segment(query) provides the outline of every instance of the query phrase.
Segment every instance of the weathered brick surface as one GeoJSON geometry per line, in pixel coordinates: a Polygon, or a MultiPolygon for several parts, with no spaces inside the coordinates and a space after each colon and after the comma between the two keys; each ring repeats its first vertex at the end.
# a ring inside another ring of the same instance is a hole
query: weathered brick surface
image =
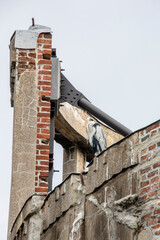
{"type": "Polygon", "coordinates": [[[160,176],[160,168],[159,170],[160,162],[159,160],[160,154],[159,137],[160,123],[159,121],[151,125],[142,131],[139,132],[139,135],[140,143],[142,143],[142,147],[139,150],[138,154],[139,162],[141,167],[139,171],[139,177],[140,181],[139,186],[139,201],[143,204],[147,204],[146,210],[145,214],[142,215],[141,220],[144,229],[145,229],[149,228],[152,233],[153,236],[157,238],[159,234],[160,236],[160,226],[159,222],[160,214],[160,207],[159,209],[160,204],[159,200],[160,196],[160,184],[159,180],[160,176]]]}
{"type": "Polygon", "coordinates": [[[35,192],[40,193],[47,193],[48,191],[48,185],[47,180],[48,182],[49,164],[49,145],[50,123],[50,103],[47,98],[45,101],[45,97],[50,97],[51,93],[51,80],[51,60],[47,60],[44,58],[44,54],[48,54],[50,56],[49,59],[51,59],[51,40],[47,40],[51,38],[51,34],[40,34],[38,40],[38,54],[37,63],[39,71],[38,72],[38,88],[39,98],[37,112],[37,144],[36,148],[38,151],[36,157],[36,185],[35,192]],[[47,43],[48,45],[45,44],[47,43]]]}
{"type": "MultiPolygon", "coordinates": [[[[35,72],[37,80],[36,79],[37,89],[37,100],[38,98],[37,107],[37,117],[33,120],[37,121],[37,143],[36,147],[35,180],[35,193],[48,193],[48,184],[47,186],[49,167],[49,145],[50,123],[50,104],[49,100],[51,93],[51,55],[52,41],[52,37],[50,33],[44,33],[40,34],[38,38],[37,49],[30,50],[20,49],[17,50],[17,74],[18,80],[24,73],[26,74],[30,72],[35,72]],[[49,58],[46,60],[45,54],[49,58]]],[[[30,91],[32,91],[32,86],[30,86],[30,91]]]]}

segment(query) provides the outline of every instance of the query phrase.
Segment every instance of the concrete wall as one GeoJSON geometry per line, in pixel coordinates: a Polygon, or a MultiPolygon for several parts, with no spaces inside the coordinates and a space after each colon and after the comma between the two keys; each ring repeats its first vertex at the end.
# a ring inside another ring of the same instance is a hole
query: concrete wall
{"type": "Polygon", "coordinates": [[[160,235],[160,199],[159,182],[160,172],[159,168],[160,164],[160,121],[159,121],[133,134],[110,147],[90,164],[87,174],[72,174],[60,185],[46,197],[40,209],[34,213],[23,219],[18,218],[12,230],[12,239],[25,239],[30,230],[30,226],[29,221],[34,222],[34,218],[40,220],[37,238],[31,238],[45,240],[54,239],[65,240],[72,239],[76,240],[80,239],[87,240],[101,240],[105,239],[112,240],[126,240],[159,239],[160,235]],[[24,234],[24,223],[25,221],[27,230],[24,234]],[[15,227],[17,222],[21,222],[17,228],[15,227]]]}

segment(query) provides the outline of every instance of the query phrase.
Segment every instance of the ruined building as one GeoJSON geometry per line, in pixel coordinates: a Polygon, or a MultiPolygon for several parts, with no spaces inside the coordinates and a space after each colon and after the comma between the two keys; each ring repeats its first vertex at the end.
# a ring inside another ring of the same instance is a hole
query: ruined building
{"type": "Polygon", "coordinates": [[[55,77],[66,79],[60,72],[54,70],[55,64],[56,55],[52,47],[52,36],[50,28],[42,26],[32,26],[29,30],[17,31],[13,34],[10,44],[10,70],[11,104],[14,109],[13,136],[12,173],[8,235],[8,239],[15,240],[48,240],[52,239],[61,240],[125,240],[160,239],[160,190],[159,185],[160,169],[160,120],[154,123],[126,136],[102,124],[107,140],[107,149],[95,157],[88,143],[86,135],[86,125],[90,116],[88,112],[67,102],[53,104],[51,100],[52,93],[50,89],[55,87],[52,81],[55,77]],[[52,142],[53,138],[64,148],[63,161],[63,182],[53,190],[51,189],[52,163],[52,142]],[[53,108],[56,116],[52,118],[53,108]],[[86,172],[86,161],[89,166],[86,172]]]}

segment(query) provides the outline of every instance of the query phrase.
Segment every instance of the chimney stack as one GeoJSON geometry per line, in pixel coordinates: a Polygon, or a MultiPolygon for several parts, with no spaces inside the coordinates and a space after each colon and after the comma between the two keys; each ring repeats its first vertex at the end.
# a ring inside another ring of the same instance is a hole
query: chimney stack
{"type": "Polygon", "coordinates": [[[11,98],[11,105],[14,109],[13,136],[12,170],[10,201],[9,224],[9,232],[26,199],[33,194],[48,194],[49,155],[49,144],[50,122],[50,106],[51,84],[51,66],[52,40],[51,29],[47,27],[33,24],[29,29],[30,30],[15,31],[11,39],[10,46],[10,76],[11,98]]]}

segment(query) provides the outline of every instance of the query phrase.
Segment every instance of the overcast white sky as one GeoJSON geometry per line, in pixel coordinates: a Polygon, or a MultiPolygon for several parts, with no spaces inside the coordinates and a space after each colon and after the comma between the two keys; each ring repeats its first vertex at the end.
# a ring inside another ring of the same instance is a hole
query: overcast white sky
{"type": "Polygon", "coordinates": [[[1,49],[0,66],[0,88],[1,94],[0,109],[1,113],[0,122],[1,139],[0,137],[1,155],[1,163],[0,186],[1,191],[0,200],[0,239],[6,239],[11,171],[11,163],[13,111],[10,107],[9,66],[9,50],[8,46],[12,35],[15,30],[26,30],[31,24],[31,18],[35,17],[35,23],[51,27],[53,32],[53,47],[56,47],[58,56],[63,62],[62,67],[66,69],[65,74],[75,87],[80,91],[94,104],[108,114],[129,128],[134,131],[159,119],[160,66],[160,0],[53,0],[29,0],[25,1],[15,0],[1,0],[0,7],[0,29],[1,33],[0,42],[1,49]]]}

